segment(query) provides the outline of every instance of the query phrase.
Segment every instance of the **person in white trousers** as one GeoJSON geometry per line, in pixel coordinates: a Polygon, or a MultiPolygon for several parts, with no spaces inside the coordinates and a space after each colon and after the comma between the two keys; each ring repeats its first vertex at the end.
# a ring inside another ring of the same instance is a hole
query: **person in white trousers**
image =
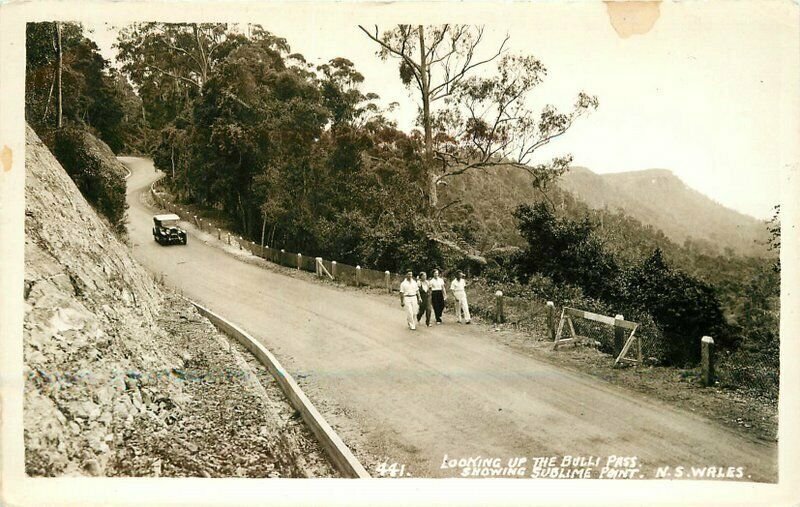
{"type": "Polygon", "coordinates": [[[401,307],[405,308],[407,323],[410,330],[416,330],[417,316],[420,300],[419,287],[417,283],[413,278],[413,273],[408,271],[404,280],[400,285],[400,297],[401,307]]]}
{"type": "Polygon", "coordinates": [[[450,289],[456,299],[455,310],[456,318],[460,324],[463,318],[465,324],[470,324],[471,322],[466,292],[465,291],[466,281],[464,278],[464,273],[459,271],[456,278],[452,280],[450,289]]]}

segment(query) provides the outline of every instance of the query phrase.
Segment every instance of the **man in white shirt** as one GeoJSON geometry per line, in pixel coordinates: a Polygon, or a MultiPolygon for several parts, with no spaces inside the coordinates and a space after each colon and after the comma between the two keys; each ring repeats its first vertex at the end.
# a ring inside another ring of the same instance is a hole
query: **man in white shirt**
{"type": "Polygon", "coordinates": [[[417,283],[413,278],[413,273],[408,271],[404,280],[400,285],[400,298],[401,306],[405,308],[408,327],[412,330],[416,330],[417,316],[420,300],[419,287],[417,283]]]}
{"type": "Polygon", "coordinates": [[[435,269],[433,272],[433,276],[430,281],[431,297],[431,301],[435,316],[436,324],[442,324],[442,315],[447,297],[445,282],[439,275],[439,270],[435,269]]]}
{"type": "Polygon", "coordinates": [[[456,278],[451,283],[451,290],[456,300],[455,311],[458,322],[461,323],[463,318],[465,324],[470,324],[471,321],[465,288],[466,282],[464,278],[464,273],[459,271],[456,278]]]}

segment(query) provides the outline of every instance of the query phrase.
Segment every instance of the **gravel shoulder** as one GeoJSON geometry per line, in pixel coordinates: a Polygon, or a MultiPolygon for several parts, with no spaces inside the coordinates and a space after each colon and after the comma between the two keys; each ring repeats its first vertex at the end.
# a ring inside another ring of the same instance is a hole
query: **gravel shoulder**
{"type": "MultiPolygon", "coordinates": [[[[166,298],[166,309],[157,321],[172,342],[166,345],[186,352],[182,354],[183,365],[169,372],[171,382],[179,383],[185,398],[178,412],[171,402],[154,401],[156,406],[169,412],[164,424],[151,418],[140,418],[135,426],[127,430],[117,451],[114,465],[115,475],[141,476],[264,477],[337,477],[319,445],[267,370],[237,342],[220,333],[183,298],[173,294],[166,298]]],[[[147,384],[146,379],[140,378],[138,384],[147,384]]]]}

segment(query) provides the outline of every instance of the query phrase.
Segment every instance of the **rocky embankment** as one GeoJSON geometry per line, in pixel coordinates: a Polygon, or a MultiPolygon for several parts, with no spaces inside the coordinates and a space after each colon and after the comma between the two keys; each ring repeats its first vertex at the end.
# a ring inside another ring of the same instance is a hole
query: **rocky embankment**
{"type": "Polygon", "coordinates": [[[24,428],[27,474],[38,476],[78,475],[299,477],[336,475],[318,445],[266,372],[242,349],[222,335],[187,302],[154,282],[84,199],[71,179],[29,127],[27,133],[24,357],[27,377],[24,400],[24,428]]]}

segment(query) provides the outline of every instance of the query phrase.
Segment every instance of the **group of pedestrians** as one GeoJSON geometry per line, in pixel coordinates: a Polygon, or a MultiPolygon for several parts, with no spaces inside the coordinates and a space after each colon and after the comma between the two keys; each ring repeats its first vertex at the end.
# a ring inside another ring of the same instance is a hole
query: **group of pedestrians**
{"type": "MultiPolygon", "coordinates": [[[[400,305],[405,309],[407,324],[410,330],[414,330],[424,314],[426,321],[426,326],[431,327],[431,316],[434,316],[436,325],[442,324],[442,316],[448,296],[445,281],[440,276],[439,269],[434,270],[430,279],[425,272],[421,272],[415,280],[412,270],[407,272],[405,278],[400,285],[400,305]]],[[[464,273],[459,271],[450,284],[450,289],[456,301],[455,308],[456,317],[459,323],[470,324],[471,321],[465,288],[466,284],[464,273]]]]}

